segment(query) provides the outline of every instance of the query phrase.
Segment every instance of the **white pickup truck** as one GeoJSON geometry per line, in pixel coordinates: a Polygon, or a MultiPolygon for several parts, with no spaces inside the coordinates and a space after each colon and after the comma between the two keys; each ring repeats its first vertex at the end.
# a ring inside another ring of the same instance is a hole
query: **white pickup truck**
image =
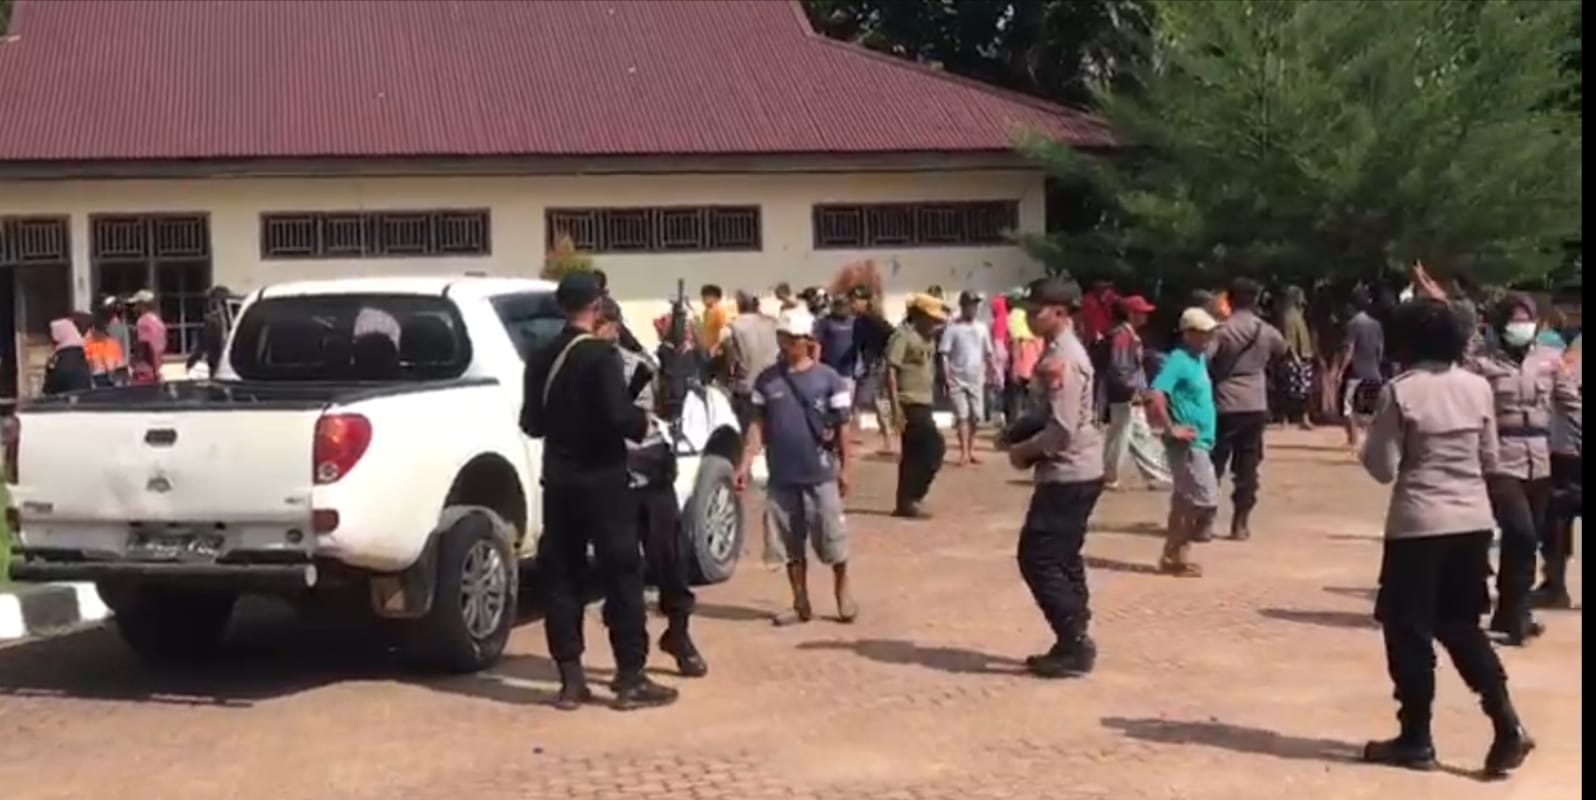
{"type": "MultiPolygon", "coordinates": [[[[97,390],[27,403],[7,424],[5,445],[10,521],[16,540],[10,574],[20,580],[95,581],[124,639],[139,655],[161,660],[199,655],[220,641],[240,593],[261,593],[303,597],[357,592],[378,617],[399,619],[412,654],[425,665],[460,671],[481,669],[499,658],[514,620],[522,559],[532,554],[541,528],[541,444],[519,430],[524,357],[563,326],[548,281],[467,277],[357,279],[272,285],[247,297],[215,380],[97,390]]],[[[742,441],[729,401],[715,390],[693,387],[678,419],[665,422],[679,454],[678,490],[691,570],[699,584],[730,578],[741,550],[745,522],[732,483],[742,441]]]]}

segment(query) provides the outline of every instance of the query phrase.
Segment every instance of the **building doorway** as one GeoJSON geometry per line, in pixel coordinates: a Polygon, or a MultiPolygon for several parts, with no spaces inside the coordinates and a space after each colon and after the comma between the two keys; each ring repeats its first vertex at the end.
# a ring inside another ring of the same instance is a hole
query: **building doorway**
{"type": "Polygon", "coordinates": [[[72,309],[69,223],[66,217],[0,217],[0,331],[7,332],[0,336],[0,407],[13,408],[19,399],[38,396],[53,348],[49,333],[49,321],[70,315],[72,309]]]}
{"type": "Polygon", "coordinates": [[[108,296],[123,298],[145,289],[155,292],[159,312],[168,329],[167,357],[180,359],[198,347],[206,309],[206,294],[212,284],[212,260],[208,215],[201,213],[179,214],[94,215],[90,217],[92,292],[97,301],[108,296]]]}

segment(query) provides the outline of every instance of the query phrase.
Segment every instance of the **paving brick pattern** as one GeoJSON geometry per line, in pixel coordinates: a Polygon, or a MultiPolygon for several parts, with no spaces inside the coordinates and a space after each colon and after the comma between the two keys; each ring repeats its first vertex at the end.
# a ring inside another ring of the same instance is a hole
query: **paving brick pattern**
{"type": "MultiPolygon", "coordinates": [[[[1351,761],[1359,742],[1394,726],[1377,632],[1368,618],[1384,498],[1325,433],[1277,432],[1272,440],[1254,541],[1203,545],[1204,579],[1179,581],[1151,574],[1164,497],[1140,491],[1106,495],[1088,544],[1101,661],[1089,679],[1044,683],[1021,674],[1020,658],[1047,645],[1047,635],[1013,566],[1015,533],[1028,487],[1000,464],[945,471],[934,492],[935,521],[909,524],[880,515],[890,495],[891,465],[864,464],[851,502],[861,620],[851,627],[824,620],[794,629],[773,629],[765,619],[785,601],[781,577],[759,566],[755,541],[735,581],[703,591],[698,633],[713,668],[709,678],[681,684],[684,700],[673,708],[624,715],[600,708],[562,715],[546,705],[556,685],[536,621],[517,630],[506,662],[486,675],[438,679],[408,677],[386,654],[335,625],[306,626],[268,613],[246,619],[221,663],[197,674],[159,673],[139,667],[105,631],[0,649],[0,795],[35,800],[70,798],[432,800],[436,798],[760,800],[1081,800],[1448,797],[1559,800],[1581,796],[1581,612],[1548,614],[1549,635],[1526,650],[1503,651],[1522,712],[1543,743],[1526,769],[1507,783],[1483,784],[1472,775],[1488,744],[1489,728],[1456,676],[1442,668],[1436,727],[1446,771],[1422,775],[1365,767],[1351,761]]],[[[608,677],[603,644],[588,659],[597,679],[608,677]]],[[[590,642],[604,642],[596,610],[590,616],[590,642]]],[[[817,574],[816,598],[830,596],[817,574]]]]}

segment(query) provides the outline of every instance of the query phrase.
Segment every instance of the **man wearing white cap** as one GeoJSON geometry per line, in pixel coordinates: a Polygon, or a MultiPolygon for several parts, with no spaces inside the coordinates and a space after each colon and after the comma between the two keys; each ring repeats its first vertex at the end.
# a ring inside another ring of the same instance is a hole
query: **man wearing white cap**
{"type": "Polygon", "coordinates": [[[1182,577],[1200,577],[1201,569],[1189,559],[1190,546],[1211,525],[1219,503],[1218,481],[1211,453],[1216,440],[1217,416],[1213,388],[1207,364],[1207,349],[1218,323],[1204,308],[1186,308],[1180,319],[1181,341],[1165,361],[1150,387],[1148,409],[1152,424],[1165,430],[1168,463],[1173,483],[1165,547],[1159,566],[1161,572],[1182,577]]]}
{"type": "Polygon", "coordinates": [[[807,584],[807,549],[812,547],[820,561],[833,569],[837,619],[850,624],[859,612],[850,592],[847,573],[848,544],[843,515],[843,498],[847,492],[848,439],[846,428],[853,399],[847,383],[841,375],[815,358],[814,317],[797,307],[782,314],[777,325],[781,352],[781,362],[763,371],[753,382],[751,398],[754,410],[737,479],[739,488],[746,486],[753,461],[764,451],[769,475],[765,515],[766,563],[785,565],[792,592],[792,609],[775,617],[777,626],[808,622],[813,617],[807,584]]]}

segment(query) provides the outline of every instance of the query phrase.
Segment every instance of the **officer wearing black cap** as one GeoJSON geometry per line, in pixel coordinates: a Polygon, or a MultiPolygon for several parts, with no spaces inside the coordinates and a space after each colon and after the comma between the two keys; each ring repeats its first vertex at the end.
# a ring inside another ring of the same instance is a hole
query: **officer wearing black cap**
{"type": "Polygon", "coordinates": [[[1027,658],[1027,668],[1035,675],[1048,678],[1078,676],[1093,670],[1097,649],[1088,634],[1089,600],[1082,550],[1089,521],[1103,488],[1103,439],[1095,411],[1094,374],[1090,354],[1075,333],[1073,317],[1081,302],[1081,288],[1072,280],[1053,278],[1034,281],[1028,288],[1024,303],[1031,330],[1045,341],[1046,349],[1031,381],[1033,415],[1018,420],[1006,433],[1011,463],[1017,468],[1034,470],[1035,486],[1021,531],[1017,557],[1021,574],[1054,634],[1056,643],[1045,653],[1027,658]]]}
{"type": "Polygon", "coordinates": [[[637,497],[629,488],[626,441],[642,441],[647,431],[648,415],[635,405],[625,383],[619,354],[609,342],[596,336],[604,290],[590,273],[571,273],[561,280],[554,296],[567,325],[554,340],[530,356],[526,365],[521,426],[529,436],[544,439],[542,472],[544,531],[538,545],[540,577],[548,595],[545,625],[550,653],[556,662],[562,683],[555,706],[568,711],[593,700],[581,662],[584,647],[582,615],[590,576],[601,584],[605,596],[604,617],[618,670],[611,685],[619,709],[668,704],[677,698],[677,690],[654,683],[644,672],[648,652],[643,564],[635,522],[637,497]],[[590,546],[597,566],[590,571],[588,564],[590,546]]]}

